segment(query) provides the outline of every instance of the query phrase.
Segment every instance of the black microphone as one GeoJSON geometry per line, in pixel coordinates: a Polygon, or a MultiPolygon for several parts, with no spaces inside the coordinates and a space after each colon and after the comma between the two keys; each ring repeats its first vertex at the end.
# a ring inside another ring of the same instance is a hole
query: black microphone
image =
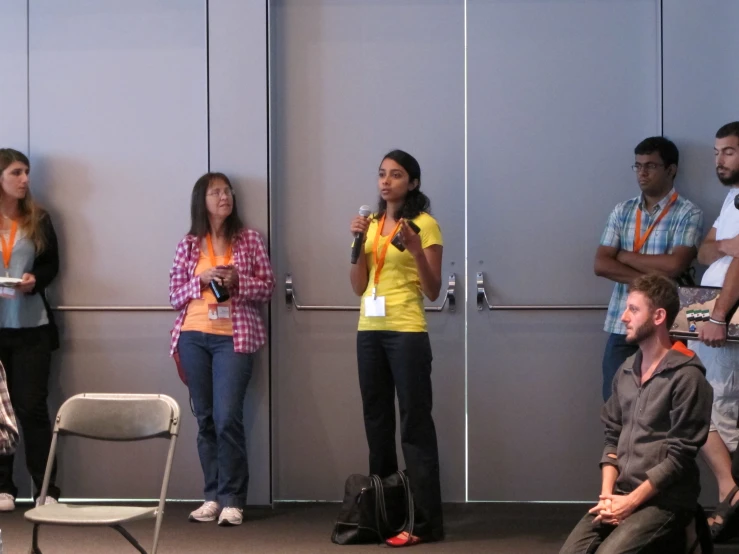
{"type": "Polygon", "coordinates": [[[210,281],[209,285],[216,299],[217,303],[221,303],[224,302],[230,298],[230,295],[227,288],[219,283],[214,279],[210,281]]]}
{"type": "Polygon", "coordinates": [[[737,210],[739,210],[739,195],[736,195],[734,199],[734,205],[737,210]]]}
{"type": "MultiPolygon", "coordinates": [[[[357,232],[354,236],[354,241],[352,246],[351,261],[352,264],[356,264],[359,258],[360,253],[364,242],[364,233],[357,232]]],[[[371,206],[364,205],[359,208],[359,215],[364,217],[368,217],[372,212],[371,206]]]]}

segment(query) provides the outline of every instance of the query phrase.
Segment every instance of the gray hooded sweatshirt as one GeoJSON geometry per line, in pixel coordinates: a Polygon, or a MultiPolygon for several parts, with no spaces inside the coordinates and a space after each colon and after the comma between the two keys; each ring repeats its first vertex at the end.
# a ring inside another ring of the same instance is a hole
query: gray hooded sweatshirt
{"type": "Polygon", "coordinates": [[[600,464],[614,465],[619,472],[615,488],[618,493],[628,494],[648,479],[658,492],[649,503],[671,510],[694,510],[700,491],[699,472],[696,462],[698,451],[706,441],[709,429],[713,392],[705,377],[705,368],[696,355],[679,343],[675,343],[672,350],[666,353],[651,378],[642,385],[640,381],[642,356],[641,350],[624,362],[615,376],[612,387],[613,393],[602,409],[601,419],[605,425],[605,446],[600,464]]]}

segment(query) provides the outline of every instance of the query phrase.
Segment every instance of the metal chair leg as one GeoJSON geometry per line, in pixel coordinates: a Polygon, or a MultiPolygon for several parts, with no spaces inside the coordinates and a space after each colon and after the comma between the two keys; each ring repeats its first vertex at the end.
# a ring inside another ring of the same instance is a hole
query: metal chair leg
{"type": "Polygon", "coordinates": [[[40,526],[39,524],[34,524],[33,528],[32,537],[32,545],[29,551],[29,554],[43,554],[38,545],[38,534],[40,526]]]}
{"type": "Polygon", "coordinates": [[[119,525],[111,525],[111,527],[120,533],[124,538],[142,554],[148,554],[144,548],[140,544],[126,529],[119,525]]]}

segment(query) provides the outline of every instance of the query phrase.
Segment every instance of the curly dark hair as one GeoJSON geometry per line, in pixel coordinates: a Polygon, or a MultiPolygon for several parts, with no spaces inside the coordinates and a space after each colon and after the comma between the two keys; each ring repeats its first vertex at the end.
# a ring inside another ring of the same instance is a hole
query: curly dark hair
{"type": "MultiPolygon", "coordinates": [[[[381,160],[390,159],[399,164],[409,174],[409,182],[417,181],[417,186],[408,192],[404,202],[393,216],[396,221],[402,218],[410,220],[413,219],[422,213],[430,213],[430,200],[424,193],[420,191],[421,181],[421,170],[418,161],[411,155],[404,151],[395,149],[386,154],[381,160]]],[[[387,202],[380,197],[378,205],[378,211],[377,216],[380,217],[386,212],[387,206],[387,202]]]]}

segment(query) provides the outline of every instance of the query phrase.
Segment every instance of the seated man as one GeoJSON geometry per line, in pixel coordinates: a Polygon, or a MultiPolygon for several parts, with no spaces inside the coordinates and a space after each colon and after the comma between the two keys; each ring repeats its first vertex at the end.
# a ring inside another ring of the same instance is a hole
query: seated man
{"type": "Polygon", "coordinates": [[[561,549],[560,554],[576,554],[638,552],[680,552],[685,543],[685,529],[696,510],[700,486],[696,455],[707,439],[711,414],[712,390],[705,377],[705,369],[694,353],[678,342],[672,344],[668,332],[679,310],[679,299],[676,285],[666,277],[650,274],[635,279],[630,286],[625,310],[621,317],[626,326],[626,340],[638,344],[639,350],[622,364],[613,382],[611,396],[604,406],[601,418],[605,425],[605,448],[601,459],[602,485],[599,501],[579,522],[561,549]]]}

